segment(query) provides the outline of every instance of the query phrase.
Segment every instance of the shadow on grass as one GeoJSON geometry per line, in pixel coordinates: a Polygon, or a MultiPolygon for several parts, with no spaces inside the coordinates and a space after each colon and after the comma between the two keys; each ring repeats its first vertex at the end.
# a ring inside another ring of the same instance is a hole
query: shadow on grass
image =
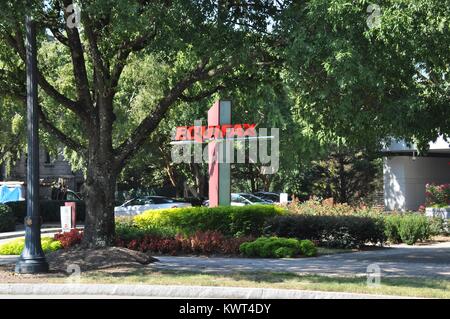
{"type": "MultiPolygon", "coordinates": [[[[323,284],[326,285],[353,285],[362,287],[367,285],[367,279],[365,276],[357,277],[342,277],[318,275],[306,275],[291,273],[259,272],[216,273],[212,272],[206,273],[202,272],[184,271],[145,269],[144,268],[131,271],[121,271],[110,273],[100,273],[96,272],[95,276],[106,277],[120,278],[133,277],[139,281],[140,277],[144,283],[146,276],[171,276],[174,280],[178,279],[182,282],[199,277],[211,277],[211,279],[229,279],[237,282],[241,281],[252,282],[260,284],[297,283],[323,284]]],[[[425,278],[419,277],[389,277],[385,278],[381,277],[381,285],[385,287],[408,288],[425,288],[443,290],[449,290],[450,280],[444,277],[425,278]]]]}

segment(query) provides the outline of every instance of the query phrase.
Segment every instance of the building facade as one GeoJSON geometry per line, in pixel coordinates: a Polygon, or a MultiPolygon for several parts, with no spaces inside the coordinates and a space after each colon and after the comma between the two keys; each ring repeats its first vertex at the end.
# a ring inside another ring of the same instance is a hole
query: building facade
{"type": "Polygon", "coordinates": [[[450,144],[441,137],[434,142],[429,144],[429,150],[426,156],[418,156],[416,145],[408,145],[402,141],[395,141],[388,147],[384,149],[386,156],[383,161],[384,187],[384,205],[386,210],[396,210],[405,211],[409,210],[416,211],[419,207],[425,203],[425,184],[430,183],[441,184],[450,183],[450,144]]]}
{"type": "MultiPolygon", "coordinates": [[[[72,168],[69,162],[65,160],[62,154],[55,157],[51,156],[42,146],[40,150],[39,160],[40,164],[39,170],[40,170],[41,197],[48,197],[51,195],[46,192],[50,192],[51,186],[60,183],[66,185],[68,189],[79,192],[84,181],[83,173],[79,171],[72,171],[72,168]]],[[[26,182],[27,157],[26,154],[20,158],[11,169],[10,172],[6,172],[4,166],[0,168],[1,173],[0,176],[0,180],[26,182]]]]}

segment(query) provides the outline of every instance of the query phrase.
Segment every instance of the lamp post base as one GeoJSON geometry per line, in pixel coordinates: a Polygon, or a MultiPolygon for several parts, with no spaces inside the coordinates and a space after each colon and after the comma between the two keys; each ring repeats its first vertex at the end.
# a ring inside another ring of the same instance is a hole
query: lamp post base
{"type": "Polygon", "coordinates": [[[38,257],[31,259],[25,259],[21,257],[20,257],[16,264],[15,268],[15,272],[19,274],[28,274],[43,273],[47,273],[49,270],[49,265],[47,262],[45,257],[38,257]]]}

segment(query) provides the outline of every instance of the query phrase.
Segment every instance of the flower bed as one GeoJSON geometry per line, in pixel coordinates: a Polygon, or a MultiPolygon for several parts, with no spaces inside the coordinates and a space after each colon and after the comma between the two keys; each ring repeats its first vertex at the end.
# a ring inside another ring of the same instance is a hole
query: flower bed
{"type": "Polygon", "coordinates": [[[205,231],[207,232],[198,231],[192,235],[186,236],[179,234],[173,237],[163,237],[156,235],[145,235],[139,238],[129,240],[125,240],[119,237],[116,242],[117,246],[139,251],[144,252],[150,252],[158,254],[165,254],[176,255],[193,254],[210,255],[214,254],[231,255],[238,255],[240,245],[245,242],[253,240],[253,237],[242,237],[234,238],[225,236],[219,232],[215,231],[205,231]]]}
{"type": "Polygon", "coordinates": [[[432,184],[426,184],[426,207],[438,208],[449,207],[450,205],[450,184],[444,184],[440,185],[432,184]]]}

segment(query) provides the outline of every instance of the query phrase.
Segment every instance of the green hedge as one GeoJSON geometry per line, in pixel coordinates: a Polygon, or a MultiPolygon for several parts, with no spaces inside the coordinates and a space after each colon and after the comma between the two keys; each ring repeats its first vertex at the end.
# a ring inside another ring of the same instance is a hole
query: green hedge
{"type": "Polygon", "coordinates": [[[277,258],[291,258],[300,255],[308,256],[313,256],[317,254],[317,250],[314,244],[308,240],[304,240],[300,241],[296,239],[291,238],[265,237],[261,237],[253,241],[244,243],[240,245],[240,250],[245,256],[250,257],[277,258]]]}
{"type": "MultiPolygon", "coordinates": [[[[65,205],[67,201],[55,200],[41,200],[39,204],[40,209],[40,213],[43,219],[43,223],[54,222],[60,222],[60,207],[65,205]]],[[[10,207],[16,219],[16,223],[23,223],[26,216],[26,201],[18,201],[14,202],[9,202],[4,205],[10,207]]],[[[85,212],[86,210],[84,201],[75,201],[76,205],[77,221],[85,221],[85,212]]]]}
{"type": "Polygon", "coordinates": [[[313,215],[304,214],[306,215],[296,215],[278,216],[272,219],[267,222],[265,231],[266,235],[272,236],[314,240],[320,243],[321,246],[341,248],[347,248],[360,247],[368,243],[378,243],[382,244],[386,241],[384,222],[383,218],[379,217],[359,216],[335,216],[313,215]]]}
{"type": "Polygon", "coordinates": [[[227,236],[260,236],[263,232],[266,221],[278,215],[283,214],[283,209],[279,207],[271,205],[251,205],[240,207],[234,206],[210,208],[206,207],[196,207],[180,208],[157,210],[151,210],[134,217],[134,223],[140,229],[171,228],[177,232],[189,235],[199,231],[218,231],[227,236]]]}
{"type": "Polygon", "coordinates": [[[385,218],[385,225],[386,223],[385,233],[389,242],[396,244],[401,243],[405,243],[409,245],[412,245],[419,241],[428,240],[431,236],[439,234],[442,230],[443,224],[441,219],[428,217],[420,214],[412,213],[405,213],[403,214],[397,214],[387,215],[385,218]]]}
{"type": "MultiPolygon", "coordinates": [[[[4,244],[0,245],[0,255],[20,255],[24,247],[24,239],[23,238],[19,239],[13,240],[4,244]]],[[[61,242],[50,237],[42,237],[41,242],[42,248],[45,253],[54,251],[58,250],[62,248],[61,242]]]]}
{"type": "Polygon", "coordinates": [[[12,211],[11,208],[5,205],[0,205],[0,232],[7,232],[14,231],[15,229],[16,220],[12,211]]]}

